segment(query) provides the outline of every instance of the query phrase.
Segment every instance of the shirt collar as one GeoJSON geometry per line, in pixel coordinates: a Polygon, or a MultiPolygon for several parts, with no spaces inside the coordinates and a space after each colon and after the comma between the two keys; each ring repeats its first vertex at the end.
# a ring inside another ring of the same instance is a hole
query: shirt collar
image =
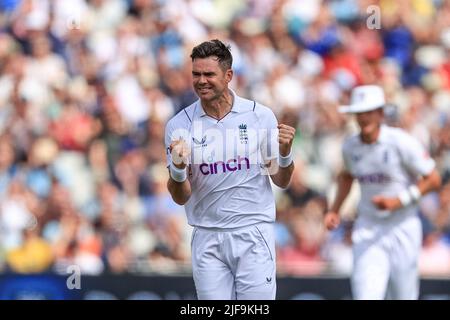
{"type": "MultiPolygon", "coordinates": [[[[233,90],[229,88],[228,90],[229,90],[233,97],[233,103],[232,107],[231,112],[235,113],[239,113],[242,112],[242,106],[241,108],[240,98],[233,90]]],[[[199,118],[200,117],[206,116],[206,114],[201,104],[201,103],[200,99],[197,100],[196,109],[196,114],[199,118]]]]}
{"type": "Polygon", "coordinates": [[[387,138],[387,134],[386,125],[385,124],[381,124],[380,128],[380,132],[378,137],[377,142],[385,142],[388,137],[387,138]]]}

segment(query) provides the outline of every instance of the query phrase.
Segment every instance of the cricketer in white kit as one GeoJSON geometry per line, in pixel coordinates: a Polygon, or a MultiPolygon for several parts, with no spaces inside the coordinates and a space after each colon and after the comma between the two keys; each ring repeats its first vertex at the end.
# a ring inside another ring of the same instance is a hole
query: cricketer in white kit
{"type": "Polygon", "coordinates": [[[214,299],[218,300],[241,299],[276,299],[276,262],[273,223],[275,219],[275,203],[269,179],[282,188],[287,187],[294,167],[291,150],[295,129],[283,124],[278,124],[275,116],[270,109],[258,103],[240,97],[227,87],[232,78],[232,57],[228,47],[217,39],[203,43],[194,48],[191,55],[192,61],[193,87],[200,99],[178,113],[166,124],[165,139],[170,177],[167,186],[175,202],[185,205],[188,223],[194,227],[191,244],[193,273],[198,299],[214,299]]]}
{"type": "Polygon", "coordinates": [[[440,176],[435,168],[435,164],[421,144],[403,129],[391,127],[383,124],[383,107],[385,103],[384,93],[381,87],[373,85],[354,87],[351,97],[351,105],[340,107],[341,112],[355,114],[360,129],[359,133],[346,139],[342,148],[345,169],[337,177],[338,189],[335,201],[325,216],[324,221],[327,228],[331,230],[337,227],[340,221],[339,210],[350,190],[354,179],[358,180],[361,191],[361,198],[357,209],[358,213],[352,234],[353,250],[353,269],[351,279],[353,299],[417,299],[419,294],[419,279],[417,262],[422,242],[422,229],[416,205],[422,195],[440,187],[440,176]]]}

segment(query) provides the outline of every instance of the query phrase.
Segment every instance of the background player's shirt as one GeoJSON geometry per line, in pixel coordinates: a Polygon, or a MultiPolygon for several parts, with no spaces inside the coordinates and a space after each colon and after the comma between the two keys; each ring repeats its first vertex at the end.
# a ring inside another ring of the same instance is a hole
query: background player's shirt
{"type": "Polygon", "coordinates": [[[182,138],[191,146],[191,156],[189,168],[189,180],[191,184],[192,194],[185,206],[188,222],[191,226],[199,226],[213,228],[232,228],[246,226],[264,221],[272,223],[275,219],[275,203],[269,178],[264,164],[278,157],[277,122],[275,115],[269,108],[238,96],[233,92],[233,105],[231,111],[220,120],[208,116],[204,111],[199,100],[178,113],[166,125],[165,138],[168,166],[172,160],[168,148],[173,140],[182,138]]]}
{"type": "Polygon", "coordinates": [[[410,185],[416,182],[419,176],[430,174],[435,166],[435,162],[428,154],[420,143],[405,131],[399,128],[395,128],[382,125],[378,140],[371,144],[366,144],[361,141],[359,134],[347,138],[343,145],[343,156],[345,167],[360,184],[361,192],[361,197],[358,207],[358,220],[384,220],[384,222],[403,220],[408,216],[416,214],[416,206],[412,204],[393,213],[378,209],[372,202],[372,197],[376,195],[384,195],[390,197],[395,197],[410,185]]]}

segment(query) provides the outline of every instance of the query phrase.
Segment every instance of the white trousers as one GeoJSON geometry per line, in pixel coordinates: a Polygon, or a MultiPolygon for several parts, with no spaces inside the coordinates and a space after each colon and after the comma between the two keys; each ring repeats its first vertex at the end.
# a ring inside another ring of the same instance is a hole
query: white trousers
{"type": "Polygon", "coordinates": [[[353,298],[360,300],[379,300],[383,299],[414,300],[418,298],[419,288],[418,259],[422,242],[422,232],[421,223],[418,217],[412,216],[394,225],[355,225],[355,230],[352,236],[353,242],[353,269],[351,283],[353,298]]]}
{"type": "Polygon", "coordinates": [[[275,247],[273,223],[259,223],[248,227],[229,229],[214,229],[197,227],[193,229],[192,242],[192,256],[193,274],[198,300],[274,300],[276,293],[276,278],[275,247]]]}

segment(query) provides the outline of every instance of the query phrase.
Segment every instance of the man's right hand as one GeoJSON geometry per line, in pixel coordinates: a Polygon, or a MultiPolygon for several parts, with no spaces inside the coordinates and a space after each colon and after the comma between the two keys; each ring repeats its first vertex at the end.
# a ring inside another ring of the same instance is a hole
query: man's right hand
{"type": "Polygon", "coordinates": [[[186,167],[188,163],[191,151],[189,146],[184,139],[178,139],[180,140],[175,140],[171,143],[169,147],[172,158],[172,161],[175,167],[182,169],[186,168],[186,167]]]}
{"type": "Polygon", "coordinates": [[[333,230],[337,228],[339,226],[340,222],[340,217],[338,213],[333,211],[329,211],[325,214],[324,218],[324,222],[325,226],[328,230],[333,230]]]}

